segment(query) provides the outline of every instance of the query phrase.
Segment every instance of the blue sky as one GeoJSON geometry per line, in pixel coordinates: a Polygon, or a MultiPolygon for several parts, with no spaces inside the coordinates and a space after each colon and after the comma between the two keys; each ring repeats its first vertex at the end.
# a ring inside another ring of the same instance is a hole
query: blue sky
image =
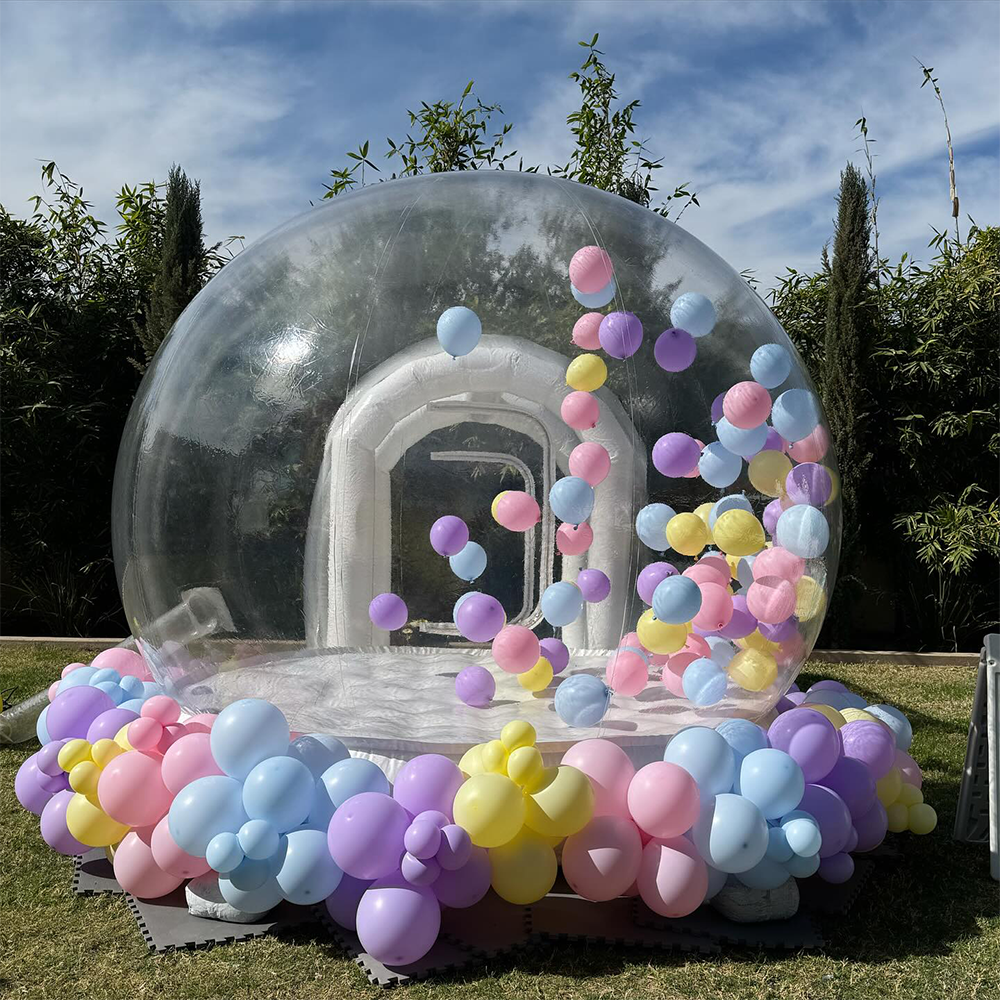
{"type": "Polygon", "coordinates": [[[615,0],[580,2],[281,2],[6,2],[0,8],[0,199],[11,212],[26,212],[25,199],[38,189],[38,160],[53,159],[84,188],[105,220],[113,217],[114,193],[122,183],[162,178],[173,160],[201,181],[206,232],[212,240],[237,233],[254,239],[319,199],[331,167],[345,163],[344,152],[368,137],[379,152],[385,138],[406,133],[405,109],[423,100],[455,99],[471,78],[484,102],[499,102],[515,127],[509,141],[531,163],[565,162],[572,147],[565,117],[579,102],[568,74],[582,59],[577,41],[597,31],[622,96],[640,98],[639,133],[664,160],[663,185],[689,180],[703,207],[687,211],[681,223],[739,269],[753,268],[766,288],[785,266],[813,267],[829,234],[839,173],[847,159],[861,163],[853,122],[865,113],[877,145],[883,250],[925,257],[930,228],[949,225],[947,162],[940,112],[914,58],[933,66],[944,89],[955,145],[963,224],[968,213],[982,224],[1000,222],[1000,6],[990,0],[824,2],[820,0],[667,2],[615,0]]]}

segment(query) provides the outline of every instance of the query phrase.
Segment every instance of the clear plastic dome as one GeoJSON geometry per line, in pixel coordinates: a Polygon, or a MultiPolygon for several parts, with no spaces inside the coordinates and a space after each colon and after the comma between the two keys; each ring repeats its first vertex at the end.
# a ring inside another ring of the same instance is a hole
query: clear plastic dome
{"type": "MultiPolygon", "coordinates": [[[[220,272],[182,314],[145,375],[123,438],[115,482],[114,547],[125,611],[160,680],[192,711],[216,710],[238,697],[268,697],[284,710],[295,730],[326,731],[357,741],[413,740],[458,747],[492,737],[515,714],[533,721],[543,742],[571,741],[598,732],[569,728],[554,710],[555,685],[577,671],[605,676],[605,661],[647,608],[636,592],[636,576],[651,562],[667,560],[683,571],[694,559],[649,549],[636,535],[636,516],[647,504],[664,503],[679,513],[743,492],[757,517],[777,499],[751,484],[746,460],[732,485],[714,488],[699,476],[667,478],[653,464],[653,446],[668,433],[685,432],[707,445],[717,441],[712,401],[736,383],[751,380],[750,358],[761,345],[779,345],[791,357],[791,371],[769,395],[814,388],[794,348],[763,302],[729,266],[683,229],[628,201],[578,184],[523,173],[469,172],[395,181],[347,194],[290,222],[254,244],[220,272]],[[614,268],[613,299],[597,311],[633,313],[643,325],[642,346],[623,361],[595,349],[608,365],[597,426],[576,431],[563,420],[567,365],[584,351],[571,340],[587,296],[570,287],[569,264],[578,249],[595,245],[606,249],[614,268]],[[453,606],[470,589],[497,597],[509,621],[563,639],[573,654],[568,668],[544,691],[532,694],[492,662],[488,644],[469,644],[455,629],[453,606]],[[583,555],[561,555],[548,491],[570,471],[569,454],[582,441],[598,442],[611,456],[611,473],[594,491],[591,546],[583,555]],[[694,363],[678,373],[660,367],[653,350],[679,296],[690,291],[708,297],[717,317],[709,335],[697,337],[694,363]],[[544,620],[540,598],[553,581],[573,581],[589,566],[610,577],[611,594],[559,629],[544,620]],[[460,579],[430,545],[428,530],[442,514],[461,517],[487,556],[486,570],[471,584],[460,579]],[[472,352],[453,359],[436,338],[438,318],[453,305],[474,311],[483,333],[472,352]],[[509,531],[491,517],[491,502],[503,490],[528,492],[540,503],[541,521],[528,531],[509,531]],[[454,676],[472,662],[491,667],[498,687],[490,708],[470,708],[455,696],[454,676]],[[408,607],[406,624],[390,634],[371,623],[368,602],[383,592],[397,593],[408,607]]],[[[780,641],[766,645],[779,664],[776,679],[758,692],[729,682],[723,699],[703,709],[661,683],[655,662],[647,686],[635,697],[616,693],[599,729],[626,741],[656,739],[698,719],[766,713],[792,682],[817,636],[836,567],[840,520],[833,452],[821,447],[803,457],[824,462],[835,494],[821,511],[831,537],[821,557],[805,560],[806,587],[780,641]]]]}

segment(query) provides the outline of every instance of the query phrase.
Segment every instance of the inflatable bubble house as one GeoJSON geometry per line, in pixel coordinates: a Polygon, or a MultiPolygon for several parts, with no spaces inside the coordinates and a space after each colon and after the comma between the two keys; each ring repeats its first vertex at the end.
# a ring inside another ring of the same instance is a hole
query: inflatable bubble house
{"type": "Polygon", "coordinates": [[[627,745],[652,744],[686,725],[732,716],[762,718],[791,686],[819,631],[835,575],[840,534],[838,472],[820,403],[800,357],[762,300],[726,263],[681,228],[626,200],[578,184],[524,173],[470,172],[392,181],[347,194],[282,226],[225,265],[180,317],[144,377],[124,434],[115,481],[114,549],[125,611],[158,681],[191,712],[215,711],[244,696],[270,699],[296,730],[334,732],[353,746],[451,749],[455,753],[491,737],[512,717],[531,721],[543,746],[609,734],[627,745]]]}

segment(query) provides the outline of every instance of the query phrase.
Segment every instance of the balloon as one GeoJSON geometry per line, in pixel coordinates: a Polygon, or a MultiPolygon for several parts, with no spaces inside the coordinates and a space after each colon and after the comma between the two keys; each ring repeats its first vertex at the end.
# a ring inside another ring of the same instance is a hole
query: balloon
{"type": "Polygon", "coordinates": [[[909,754],[904,751],[897,749],[895,757],[895,766],[899,768],[901,773],[904,783],[908,783],[920,789],[922,785],[922,774],[920,768],[909,754]]]}
{"type": "Polygon", "coordinates": [[[715,427],[719,443],[729,452],[735,455],[748,460],[760,452],[766,443],[768,432],[768,426],[762,423],[748,429],[739,428],[730,423],[724,416],[716,423],[715,427]]]}
{"type": "Polygon", "coordinates": [[[325,901],[327,911],[331,919],[339,926],[352,931],[356,931],[356,915],[362,896],[372,883],[368,880],[356,879],[344,873],[337,886],[325,901]]]}
{"type": "Polygon", "coordinates": [[[787,867],[765,856],[757,864],[747,871],[739,873],[736,877],[744,885],[753,888],[768,890],[777,888],[787,882],[790,877],[787,867]]]}
{"type": "Polygon", "coordinates": [[[127,725],[139,717],[137,713],[118,707],[114,707],[97,716],[88,728],[85,737],[87,741],[93,744],[102,739],[112,739],[123,726],[127,725]]]}
{"type": "Polygon", "coordinates": [[[273,824],[263,819],[251,819],[240,828],[237,838],[241,853],[247,858],[260,861],[270,858],[279,848],[280,841],[279,832],[273,824]]]}
{"type": "Polygon", "coordinates": [[[576,583],[585,601],[589,603],[599,603],[609,596],[611,589],[611,582],[607,575],[600,570],[588,568],[581,571],[578,575],[576,583]]]}
{"type": "Polygon", "coordinates": [[[482,324],[476,313],[464,306],[454,306],[445,310],[440,316],[437,322],[437,338],[442,348],[450,355],[455,358],[469,354],[479,343],[482,333],[482,324]]]}
{"type": "Polygon", "coordinates": [[[540,521],[540,510],[537,502],[534,497],[523,491],[504,491],[494,501],[494,519],[508,530],[520,532],[527,531],[540,521]]]}
{"type": "Polygon", "coordinates": [[[115,702],[104,692],[97,688],[86,685],[77,685],[61,691],[45,709],[45,727],[51,740],[85,737],[90,726],[99,715],[115,707],[115,702]]]}
{"type": "Polygon", "coordinates": [[[612,653],[608,659],[605,675],[605,679],[609,687],[618,694],[631,697],[636,695],[644,689],[648,680],[648,662],[640,653],[626,649],[619,649],[612,653]]]}
{"type": "Polygon", "coordinates": [[[795,855],[785,864],[786,869],[790,875],[800,879],[808,878],[817,872],[821,863],[818,853],[814,853],[806,857],[795,855]]]}
{"type": "Polygon", "coordinates": [[[750,361],[750,371],[754,380],[767,389],[772,389],[782,384],[787,378],[791,370],[791,358],[786,349],[777,344],[765,344],[755,350],[750,361]]]}
{"type": "Polygon", "coordinates": [[[888,832],[901,833],[907,830],[909,825],[909,809],[901,803],[896,802],[889,805],[886,809],[888,832]]]}
{"type": "Polygon", "coordinates": [[[101,806],[112,819],[131,827],[142,827],[154,825],[166,814],[173,797],[162,781],[160,774],[160,757],[136,750],[116,756],[101,772],[98,785],[98,795],[101,806]]]}
{"type": "Polygon", "coordinates": [[[502,605],[492,596],[480,593],[474,593],[458,608],[455,618],[455,624],[461,634],[467,639],[474,642],[487,642],[493,639],[504,625],[506,617],[502,605]]]}
{"type": "Polygon", "coordinates": [[[229,831],[216,834],[208,844],[206,848],[205,860],[211,868],[218,872],[227,874],[233,871],[241,865],[245,858],[237,835],[229,831]]]}
{"type": "Polygon", "coordinates": [[[819,877],[825,881],[834,884],[838,884],[846,882],[853,876],[855,868],[854,861],[848,853],[841,852],[825,858],[821,857],[818,873],[819,877]]]}
{"type": "Polygon", "coordinates": [[[436,754],[424,754],[413,758],[403,765],[396,778],[392,795],[408,812],[415,815],[428,810],[435,810],[445,814],[450,822],[452,806],[456,794],[464,779],[457,765],[444,756],[436,754]]]}
{"type": "Polygon", "coordinates": [[[682,478],[698,464],[700,450],[696,440],[688,434],[679,432],[672,432],[660,437],[655,443],[652,450],[652,459],[654,466],[662,475],[672,478],[682,478]]]}
{"type": "Polygon", "coordinates": [[[733,426],[740,429],[748,430],[762,425],[770,414],[771,400],[767,389],[755,381],[745,381],[734,384],[726,393],[723,402],[723,411],[725,419],[733,426]]]}
{"type": "Polygon", "coordinates": [[[728,681],[726,671],[721,668],[711,658],[701,657],[692,661],[685,669],[682,675],[682,691],[685,697],[695,705],[702,707],[716,704],[724,698],[728,681]]]}
{"type": "Polygon", "coordinates": [[[530,793],[525,799],[524,824],[542,836],[563,838],[581,830],[593,817],[594,793],[588,777],[582,772],[571,766],[560,765],[556,767],[545,769],[539,782],[530,789],[530,793]]]}
{"type": "Polygon", "coordinates": [[[481,900],[489,890],[492,877],[492,868],[488,852],[484,848],[473,847],[467,863],[455,871],[441,870],[433,885],[434,894],[442,905],[457,908],[465,908],[473,905],[481,900]]]}
{"type": "Polygon", "coordinates": [[[385,877],[396,871],[403,853],[403,838],[410,821],[406,810],[390,796],[375,792],[363,792],[347,800],[334,813],[329,825],[328,836],[329,853],[341,870],[357,878],[373,879],[385,877]]]}
{"type": "Polygon", "coordinates": [[[778,545],[764,550],[756,555],[752,569],[754,579],[760,579],[777,576],[794,584],[801,578],[805,568],[805,560],[778,545]]]}
{"type": "Polygon", "coordinates": [[[160,775],[164,785],[172,795],[178,794],[184,786],[197,779],[205,776],[223,774],[211,755],[210,733],[195,732],[182,737],[170,746],[162,758],[160,775]]]}
{"type": "Polygon", "coordinates": [[[573,359],[567,369],[566,376],[566,383],[571,389],[591,392],[600,388],[605,382],[607,378],[607,367],[602,358],[594,354],[584,354],[573,359]]]}
{"type": "Polygon", "coordinates": [[[679,327],[690,333],[692,337],[699,338],[706,336],[711,333],[714,328],[716,320],[715,308],[710,300],[701,293],[689,292],[681,295],[675,300],[671,308],[670,317],[671,324],[675,327],[679,327]]]}
{"type": "Polygon", "coordinates": [[[681,372],[690,367],[696,356],[697,348],[694,338],[686,330],[675,328],[670,328],[659,335],[654,345],[654,358],[657,364],[664,370],[670,372],[681,372]]]}
{"type": "Polygon", "coordinates": [[[175,797],[169,807],[168,816],[170,834],[176,844],[187,853],[199,857],[204,856],[209,842],[219,833],[237,831],[247,819],[242,802],[243,783],[231,777],[218,775],[211,775],[197,779],[183,788],[175,797]]]}
{"type": "MultiPolygon", "coordinates": [[[[657,586],[668,577],[677,575],[677,569],[670,564],[665,562],[654,562],[642,570],[638,576],[636,583],[636,591],[645,604],[652,605],[652,596],[657,586]]],[[[665,533],[664,529],[664,543],[666,546],[665,533]]]]}
{"type": "Polygon", "coordinates": [[[892,706],[881,704],[867,705],[866,711],[888,727],[893,733],[896,745],[899,750],[904,752],[908,750],[912,742],[912,727],[902,712],[892,706]]]}
{"type": "Polygon", "coordinates": [[[884,777],[894,765],[896,749],[894,734],[881,724],[863,721],[849,722],[840,729],[840,737],[844,755],[860,760],[867,765],[876,781],[884,777]]]}
{"type": "Polygon", "coordinates": [[[542,899],[551,889],[554,884],[558,868],[554,850],[541,836],[525,828],[508,842],[489,851],[492,874],[491,883],[494,890],[502,899],[517,905],[527,905],[542,899]]]}
{"type": "Polygon", "coordinates": [[[616,287],[613,278],[605,287],[598,292],[589,294],[581,291],[571,284],[570,289],[573,296],[576,301],[586,308],[591,309],[599,308],[608,304],[614,297],[616,293],[616,287]]]}
{"type": "Polygon", "coordinates": [[[431,546],[439,555],[446,557],[456,556],[469,543],[469,529],[466,523],[459,517],[452,515],[447,515],[439,518],[432,525],[429,535],[431,546]]]}
{"type": "Polygon", "coordinates": [[[154,827],[149,843],[153,860],[158,868],[165,873],[180,879],[194,878],[207,873],[212,868],[206,858],[189,855],[175,844],[169,832],[168,820],[165,816],[154,827]]]}
{"type": "Polygon", "coordinates": [[[598,401],[592,394],[581,391],[572,391],[563,399],[560,409],[561,418],[570,427],[579,430],[590,429],[596,426],[600,415],[600,409],[598,401]]]}
{"type": "Polygon", "coordinates": [[[526,807],[525,799],[517,785],[505,775],[493,773],[475,774],[462,784],[454,798],[453,810],[456,823],[467,831],[473,844],[482,847],[496,847],[509,841],[516,835],[524,823],[526,807]]]}
{"type": "Polygon", "coordinates": [[[408,610],[404,601],[397,595],[390,593],[383,593],[376,596],[369,605],[369,618],[376,627],[388,631],[393,631],[403,627],[408,619],[408,610]]]}
{"type": "Polygon", "coordinates": [[[246,913],[266,914],[283,899],[280,887],[273,876],[266,877],[263,883],[251,889],[239,888],[230,877],[220,876],[218,884],[223,898],[233,907],[246,913]]]}
{"type": "Polygon", "coordinates": [[[760,523],[752,513],[742,509],[731,509],[720,514],[715,523],[713,530],[713,540],[722,551],[731,556],[743,556],[755,554],[765,547],[764,531],[760,523]]]}
{"type": "Polygon", "coordinates": [[[579,555],[586,551],[593,542],[593,531],[588,523],[582,523],[578,525],[563,523],[558,528],[556,532],[556,546],[562,555],[579,555]]]}
{"type": "Polygon", "coordinates": [[[817,462],[824,458],[829,447],[829,435],[825,428],[818,424],[812,432],[802,439],[791,443],[788,447],[788,454],[797,462],[817,462]]]}
{"type": "Polygon", "coordinates": [[[44,805],[41,811],[40,824],[41,836],[48,846],[63,855],[83,855],[89,850],[88,846],[77,840],[68,830],[66,816],[67,807],[75,795],[71,790],[62,790],[53,794],[44,805]]]}
{"type": "Polygon", "coordinates": [[[828,503],[832,494],[832,480],[829,472],[824,466],[813,463],[803,463],[796,466],[787,473],[785,485],[788,498],[793,504],[804,504],[821,507],[828,503]]]}
{"type": "Polygon", "coordinates": [[[714,730],[725,740],[732,750],[734,757],[736,779],[733,787],[738,791],[739,777],[743,761],[747,756],[755,751],[768,747],[767,736],[762,728],[746,719],[724,719],[714,730]]]}
{"type": "Polygon", "coordinates": [[[836,728],[824,715],[812,708],[801,708],[778,716],[768,729],[768,737],[772,746],[789,754],[801,767],[806,781],[813,783],[821,781],[831,772],[841,753],[840,737],[836,728]]]}
{"type": "Polygon", "coordinates": [[[285,717],[277,707],[262,699],[242,699],[229,705],[221,712],[211,730],[210,743],[212,754],[222,771],[234,778],[245,778],[256,765],[271,757],[283,756],[288,748],[290,733],[285,717]]]}
{"type": "Polygon", "coordinates": [[[818,404],[815,397],[810,391],[803,389],[790,389],[779,395],[773,403],[771,417],[773,426],[784,439],[793,444],[808,436],[818,425],[819,417],[818,404]]]}
{"type": "MultiPolygon", "coordinates": [[[[740,509],[752,514],[752,505],[745,495],[741,493],[725,496],[711,506],[708,518],[708,526],[710,530],[714,530],[718,517],[729,510],[740,509]]],[[[730,579],[728,564],[724,571],[724,578],[721,582],[726,586],[730,579]]]]}
{"type": "Polygon", "coordinates": [[[704,901],[708,892],[708,871],[704,860],[699,857],[694,845],[684,837],[679,837],[668,840],[653,839],[643,849],[637,880],[640,896],[649,908],[664,917],[677,918],[694,912],[704,901]]]}
{"type": "Polygon", "coordinates": [[[837,793],[847,806],[852,818],[855,823],[868,813],[876,799],[876,785],[868,766],[861,761],[847,756],[841,756],[831,770],[819,783],[837,793]]]}
{"type": "Polygon", "coordinates": [[[876,783],[877,798],[887,807],[896,802],[900,795],[903,783],[899,770],[894,767],[876,783]]]}
{"type": "Polygon", "coordinates": [[[692,620],[692,625],[696,628],[703,629],[707,631],[717,631],[727,626],[732,619],[734,610],[733,597],[727,588],[716,583],[707,582],[700,584],[701,608],[692,620]]]}
{"type": "Polygon", "coordinates": [[[806,783],[801,768],[788,754],[774,748],[763,748],[752,752],[743,759],[739,779],[740,794],[758,806],[765,819],[777,819],[799,807],[806,783]]]}
{"type": "Polygon", "coordinates": [[[287,755],[301,761],[309,770],[315,779],[320,778],[325,771],[336,762],[349,758],[349,751],[340,740],[327,734],[314,733],[303,735],[293,740],[288,748],[287,755]]]}
{"type": "Polygon", "coordinates": [[[20,766],[15,778],[15,795],[20,803],[26,810],[40,816],[53,793],[43,789],[39,783],[40,774],[37,764],[40,751],[27,758],[20,766]]]}
{"type": "Polygon", "coordinates": [[[518,683],[525,689],[531,692],[538,692],[544,690],[551,683],[553,676],[551,665],[544,657],[540,657],[534,666],[529,670],[518,675],[518,683]]]}
{"type": "Polygon", "coordinates": [[[587,674],[576,674],[564,679],[556,689],[554,700],[555,711],[566,724],[573,727],[583,728],[597,725],[604,716],[609,706],[611,691],[600,679],[587,674]]]}
{"type": "Polygon", "coordinates": [[[778,519],[785,508],[783,498],[776,498],[766,505],[761,519],[767,533],[773,537],[775,533],[778,519]]]}
{"type": "Polygon", "coordinates": [[[735,778],[735,763],[732,750],[726,740],[714,730],[697,725],[680,731],[669,740],[663,755],[663,761],[678,765],[691,775],[698,787],[702,801],[731,789],[735,778]]]}
{"type": "Polygon", "coordinates": [[[569,650],[561,640],[553,638],[547,638],[540,641],[540,655],[547,659],[552,667],[554,674],[559,674],[565,669],[569,662],[569,650]]]}
{"type": "Polygon", "coordinates": [[[389,967],[405,966],[419,960],[430,950],[437,938],[440,927],[440,907],[431,889],[412,885],[400,878],[394,876],[374,882],[362,895],[356,914],[356,930],[362,946],[367,953],[389,967]]]}
{"type": "Polygon", "coordinates": [[[670,506],[660,503],[654,503],[643,507],[639,512],[636,518],[636,532],[643,544],[656,551],[663,552],[669,547],[666,537],[666,526],[675,515],[675,511],[670,506]]]}
{"type": "Polygon", "coordinates": [[[655,618],[653,611],[649,608],[640,618],[637,624],[636,632],[643,647],[657,654],[671,654],[683,648],[687,635],[687,631],[684,625],[662,622],[655,618]]]}
{"type": "Polygon", "coordinates": [[[152,677],[144,660],[140,654],[134,651],[120,647],[116,647],[99,652],[91,662],[90,666],[95,670],[109,668],[114,670],[122,677],[127,675],[134,676],[144,681],[152,680],[152,677]]]}
{"type": "Polygon", "coordinates": [[[627,819],[629,815],[627,800],[629,785],[636,772],[627,754],[617,744],[601,739],[590,739],[577,742],[563,755],[562,763],[575,768],[587,776],[594,792],[594,816],[613,816],[627,819]]]}
{"type": "Polygon", "coordinates": [[[636,316],[629,312],[611,312],[603,318],[599,327],[599,338],[601,346],[608,355],[617,359],[623,359],[634,355],[641,345],[643,337],[642,324],[636,316]]]}
{"type": "Polygon", "coordinates": [[[610,472],[611,464],[610,455],[604,447],[596,442],[582,442],[571,451],[568,462],[569,471],[571,476],[581,478],[594,488],[605,480],[610,472]]]}
{"type": "Polygon", "coordinates": [[[767,652],[754,648],[746,648],[737,653],[730,662],[728,669],[729,677],[742,688],[749,691],[760,691],[770,686],[775,681],[777,674],[777,664],[774,656],[767,652]]]}
{"type": "Polygon", "coordinates": [[[123,890],[139,898],[147,899],[158,898],[171,892],[183,883],[185,877],[173,875],[162,870],[156,863],[151,847],[142,840],[134,831],[127,834],[115,850],[113,864],[115,877],[123,890]]]}
{"type": "Polygon", "coordinates": [[[567,476],[556,480],[549,492],[549,503],[554,515],[560,520],[573,524],[579,524],[588,519],[592,513],[594,502],[594,488],[583,479],[573,476],[567,476]]]}
{"type": "Polygon", "coordinates": [[[61,672],[61,678],[66,678],[68,674],[80,668],[89,669],[92,673],[96,668],[85,668],[84,663],[75,662],[66,665],[61,672]]]}
{"type": "Polygon", "coordinates": [[[285,899],[300,906],[314,904],[327,898],[338,886],[343,874],[331,857],[327,847],[327,836],[323,831],[308,829],[298,829],[287,833],[287,847],[282,864],[275,877],[285,899]]]}
{"type": "Polygon", "coordinates": [[[486,707],[492,700],[496,691],[496,681],[488,669],[478,664],[473,664],[460,671],[455,680],[455,691],[460,700],[472,707],[486,707]]]}
{"type": "Polygon", "coordinates": [[[83,794],[77,792],[67,804],[65,813],[67,829],[71,836],[89,847],[105,847],[118,842],[128,833],[129,827],[112,819],[103,811],[96,797],[90,798],[83,794]]]}
{"type": "Polygon", "coordinates": [[[764,857],[768,844],[768,829],[766,821],[756,805],[740,795],[725,793],[703,800],[700,815],[693,828],[692,839],[702,858],[714,867],[732,874],[748,871],[764,857]]]}
{"type": "Polygon", "coordinates": [[[390,791],[389,782],[382,770],[372,761],[362,758],[348,758],[334,764],[324,772],[316,786],[316,799],[310,815],[310,821],[316,821],[323,825],[328,824],[333,812],[351,798],[362,793],[375,793],[388,796],[390,791]]]}
{"type": "Polygon", "coordinates": [[[821,859],[829,857],[842,851],[847,843],[852,824],[851,815],[844,801],[833,790],[817,784],[807,784],[799,808],[804,812],[814,817],[819,826],[822,839],[819,854],[821,859]]]}
{"type": "Polygon", "coordinates": [[[573,285],[583,293],[592,294],[599,292],[614,278],[614,268],[610,257],[604,249],[590,245],[582,248],[574,253],[569,266],[569,277],[573,285]]]}
{"type": "Polygon", "coordinates": [[[658,620],[671,624],[681,624],[691,621],[699,612],[702,602],[701,592],[696,582],[682,575],[674,575],[666,578],[659,584],[653,594],[652,606],[654,614],[658,620]]]}
{"type": "Polygon", "coordinates": [[[574,324],[572,335],[572,341],[574,345],[588,351],[600,349],[599,332],[600,323],[603,319],[603,314],[595,312],[588,312],[581,316],[574,324]]]}
{"type": "Polygon", "coordinates": [[[728,487],[738,479],[742,469],[742,460],[740,456],[729,451],[719,442],[709,443],[702,451],[698,464],[699,473],[704,481],[710,485],[719,488],[728,487]]]}
{"type": "Polygon", "coordinates": [[[492,653],[494,661],[507,673],[521,673],[531,668],[538,660],[540,653],[539,641],[530,629],[519,625],[507,625],[498,632],[492,643],[492,653]]]}
{"type": "Polygon", "coordinates": [[[542,594],[540,605],[543,616],[548,623],[556,627],[569,625],[579,617],[583,606],[583,597],[579,588],[574,584],[563,580],[549,585],[542,594]]]}
{"type": "Polygon", "coordinates": [[[926,835],[933,831],[937,824],[937,813],[928,803],[918,802],[908,808],[908,830],[917,835],[926,835]]]}
{"type": "Polygon", "coordinates": [[[485,550],[478,543],[469,541],[459,553],[449,558],[449,564],[452,571],[458,578],[468,582],[474,581],[485,571],[487,564],[487,556],[485,550]]]}
{"type": "Polygon", "coordinates": [[[646,833],[654,838],[667,839],[679,836],[687,832],[698,818],[700,807],[700,798],[697,784],[689,772],[675,764],[663,762],[653,762],[638,770],[630,783],[627,798],[629,812],[634,822],[646,833]]]}
{"type": "Polygon", "coordinates": [[[561,858],[563,873],[572,890],[584,898],[595,901],[607,901],[625,893],[638,875],[642,853],[642,844],[638,831],[632,822],[619,816],[604,815],[595,818],[582,830],[567,839],[563,846],[561,858]]]}
{"type": "Polygon", "coordinates": [[[768,833],[768,846],[765,858],[784,864],[796,856],[788,842],[784,828],[780,826],[769,826],[768,833]]]}
{"type": "Polygon", "coordinates": [[[443,871],[457,871],[465,866],[471,857],[474,849],[469,835],[465,829],[455,824],[444,824],[441,829],[441,842],[435,857],[443,871]]]}
{"type": "Polygon", "coordinates": [[[761,622],[768,624],[774,624],[785,621],[793,614],[797,600],[795,587],[790,581],[778,576],[763,576],[754,580],[747,590],[746,598],[748,610],[761,622]]]}
{"type": "Polygon", "coordinates": [[[709,541],[709,533],[704,521],[694,513],[682,513],[674,516],[668,523],[666,530],[667,541],[678,553],[688,556],[697,556],[709,541]]]}
{"type": "Polygon", "coordinates": [[[792,470],[792,463],[785,454],[776,450],[760,450],[750,461],[748,471],[751,484],[761,493],[770,497],[778,498],[784,495],[786,481],[792,470]]]}
{"type": "Polygon", "coordinates": [[[271,824],[282,834],[304,823],[312,808],[316,787],[315,780],[307,767],[299,760],[286,756],[277,756],[261,762],[246,777],[242,792],[242,801],[245,812],[250,819],[261,819],[271,824]]]}

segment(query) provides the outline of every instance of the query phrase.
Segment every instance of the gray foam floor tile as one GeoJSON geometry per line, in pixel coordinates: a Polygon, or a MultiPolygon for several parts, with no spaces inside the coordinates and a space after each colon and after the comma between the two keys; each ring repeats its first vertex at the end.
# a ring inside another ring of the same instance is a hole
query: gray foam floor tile
{"type": "Polygon", "coordinates": [[[799,887],[802,907],[825,915],[846,915],[856,902],[861,892],[874,870],[876,862],[866,859],[855,859],[855,872],[848,881],[840,884],[827,883],[815,875],[807,879],[799,879],[799,887]]]}
{"type": "Polygon", "coordinates": [[[121,893],[122,889],[116,881],[112,865],[107,859],[105,849],[95,847],[82,856],[74,856],[74,873],[71,886],[74,893],[85,896],[106,893],[121,893]]]}

